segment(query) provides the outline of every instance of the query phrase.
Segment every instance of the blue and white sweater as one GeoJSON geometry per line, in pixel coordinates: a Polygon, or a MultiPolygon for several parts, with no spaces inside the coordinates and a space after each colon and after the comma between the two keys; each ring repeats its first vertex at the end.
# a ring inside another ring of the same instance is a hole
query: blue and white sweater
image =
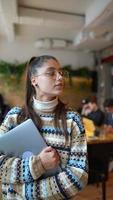
{"type": "MultiPolygon", "coordinates": [[[[54,113],[40,113],[40,115],[43,125],[40,131],[41,135],[45,138],[47,144],[50,145],[57,150],[60,156],[61,160],[61,164],[62,172],[59,173],[53,176],[42,179],[40,178],[44,173],[45,171],[40,161],[39,156],[32,156],[29,158],[22,159],[14,157],[9,157],[5,155],[0,154],[0,196],[0,200],[61,200],[65,199],[65,200],[73,198],[80,191],[84,188],[87,183],[88,176],[87,169],[88,171],[87,154],[87,146],[85,133],[84,128],[79,115],[75,112],[71,111],[68,111],[66,117],[67,119],[68,137],[66,145],[65,144],[65,139],[64,135],[59,132],[59,129],[54,128],[54,113]]],[[[17,115],[21,112],[21,108],[17,107],[13,107],[9,112],[0,128],[0,136],[13,128],[17,125],[17,115]]]]}

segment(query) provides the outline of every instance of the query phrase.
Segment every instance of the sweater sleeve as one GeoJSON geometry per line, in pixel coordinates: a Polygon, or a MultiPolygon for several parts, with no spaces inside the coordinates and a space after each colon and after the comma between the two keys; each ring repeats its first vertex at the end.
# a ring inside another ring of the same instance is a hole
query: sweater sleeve
{"type": "MultiPolygon", "coordinates": [[[[36,175],[37,175],[37,178],[41,176],[45,171],[40,160],[40,158],[38,155],[34,160],[32,157],[23,159],[15,157],[10,157],[12,156],[5,155],[2,153],[0,153],[0,182],[8,184],[14,184],[19,183],[32,182],[36,175]],[[37,168],[33,167],[31,166],[35,166],[35,163],[37,163],[37,168]],[[32,171],[32,175],[31,173],[32,171]],[[36,170],[37,169],[37,172],[36,170]]],[[[20,108],[14,107],[16,108],[11,109],[5,118],[5,119],[0,128],[0,137],[8,131],[15,127],[17,124],[17,116],[20,111],[20,108]]]]}
{"type": "Polygon", "coordinates": [[[86,137],[83,125],[82,125],[80,117],[76,114],[73,117],[72,123],[72,127],[71,144],[69,160],[68,160],[67,164],[64,169],[61,170],[63,171],[54,176],[46,178],[47,179],[38,180],[31,183],[26,183],[25,186],[25,193],[26,199],[30,200],[31,195],[33,199],[37,198],[42,199],[68,199],[74,197],[78,192],[84,188],[87,183],[88,175],[87,151],[86,137]]]}

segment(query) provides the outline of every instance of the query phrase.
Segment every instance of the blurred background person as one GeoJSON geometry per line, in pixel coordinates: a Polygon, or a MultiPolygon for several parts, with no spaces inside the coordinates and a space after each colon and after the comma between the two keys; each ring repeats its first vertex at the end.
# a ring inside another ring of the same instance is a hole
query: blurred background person
{"type": "MultiPolygon", "coordinates": [[[[105,134],[113,134],[113,98],[107,98],[104,102],[103,107],[104,105],[105,113],[105,117],[104,126],[104,130],[105,134]]],[[[111,152],[110,160],[109,165],[109,172],[113,171],[113,152],[111,152]]]]}
{"type": "Polygon", "coordinates": [[[88,114],[92,111],[91,110],[88,104],[89,104],[89,98],[84,98],[81,102],[81,106],[79,108],[79,110],[78,110],[82,117],[85,129],[86,136],[89,137],[94,137],[96,128],[94,122],[90,119],[87,118],[88,114]]]}
{"type": "Polygon", "coordinates": [[[105,113],[104,128],[107,134],[108,133],[113,133],[113,98],[107,98],[104,102],[103,107],[104,105],[105,113]]]}
{"type": "Polygon", "coordinates": [[[95,126],[100,126],[104,124],[105,116],[104,112],[98,107],[97,100],[95,96],[92,97],[88,99],[87,100],[84,105],[82,110],[81,114],[94,122],[95,126]]]}
{"type": "Polygon", "coordinates": [[[91,110],[88,103],[89,103],[89,99],[87,98],[85,99],[83,99],[82,102],[82,106],[81,115],[83,116],[87,116],[91,111],[91,110]]]}

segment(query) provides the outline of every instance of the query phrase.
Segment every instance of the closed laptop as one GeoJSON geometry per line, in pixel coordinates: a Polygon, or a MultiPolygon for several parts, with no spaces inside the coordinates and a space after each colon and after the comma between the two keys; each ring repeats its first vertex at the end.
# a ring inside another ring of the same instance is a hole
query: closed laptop
{"type": "Polygon", "coordinates": [[[0,137],[0,151],[4,152],[6,154],[10,154],[21,157],[23,153],[28,152],[32,152],[30,153],[36,154],[40,153],[43,148],[47,147],[47,145],[46,143],[40,134],[40,133],[36,127],[31,119],[29,119],[25,121],[0,137]]]}
{"type": "MultiPolygon", "coordinates": [[[[40,133],[38,129],[36,127],[31,119],[29,119],[25,121],[11,130],[0,137],[0,152],[4,152],[3,153],[25,158],[28,157],[33,154],[36,155],[40,153],[47,145],[40,133]]],[[[61,170],[59,166],[58,168],[55,169],[50,171],[47,176],[50,175],[54,174],[56,172],[61,170]]]]}

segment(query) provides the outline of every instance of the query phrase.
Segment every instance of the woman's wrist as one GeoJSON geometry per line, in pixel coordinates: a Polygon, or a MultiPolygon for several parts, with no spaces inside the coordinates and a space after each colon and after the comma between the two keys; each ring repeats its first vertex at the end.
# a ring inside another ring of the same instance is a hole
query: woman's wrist
{"type": "Polygon", "coordinates": [[[39,158],[42,166],[45,171],[46,171],[46,168],[39,154],[39,158]]]}
{"type": "Polygon", "coordinates": [[[42,163],[41,159],[39,155],[35,156],[35,155],[31,157],[30,162],[30,171],[34,180],[35,180],[45,173],[46,169],[45,171],[45,168],[42,163]]]}

